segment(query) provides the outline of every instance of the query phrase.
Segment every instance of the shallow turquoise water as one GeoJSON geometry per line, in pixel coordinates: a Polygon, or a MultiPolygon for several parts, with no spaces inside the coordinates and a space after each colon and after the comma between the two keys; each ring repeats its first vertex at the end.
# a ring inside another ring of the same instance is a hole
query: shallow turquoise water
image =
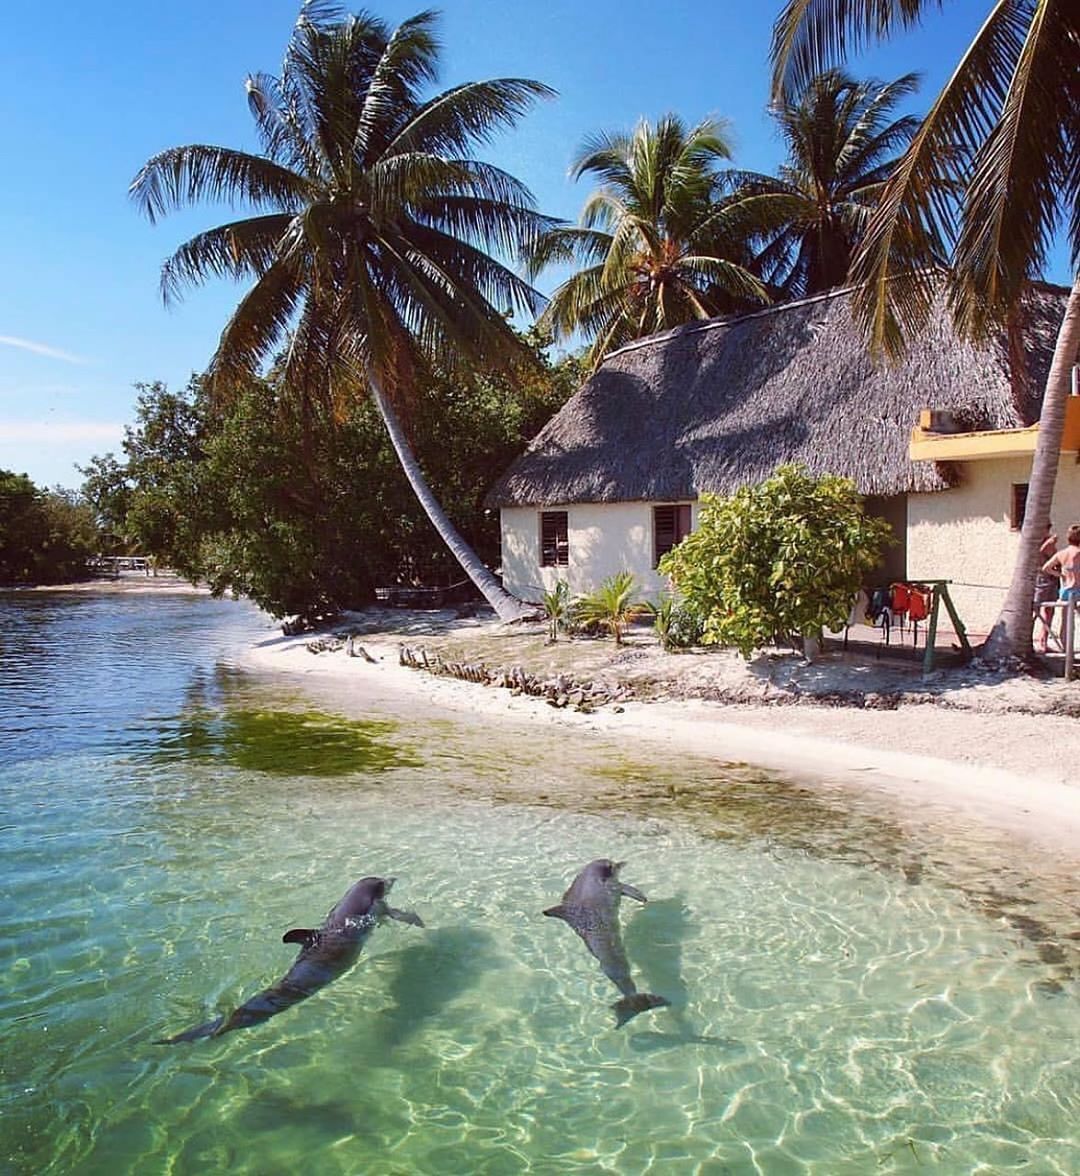
{"type": "Polygon", "coordinates": [[[1077,893],[1068,880],[1039,881],[997,836],[930,821],[912,825],[881,807],[704,761],[653,763],[608,746],[567,747],[565,735],[504,732],[392,713],[374,699],[363,723],[319,712],[309,700],[230,669],[231,652],[265,627],[253,609],[206,599],[0,597],[0,1020],[0,1169],[16,1172],[326,1172],[330,1173],[1080,1171],[1080,1043],[1077,893]],[[260,1026],[212,1041],[165,1048],[151,1042],[235,1005],[284,973],[295,953],[279,941],[286,927],[317,923],[353,880],[367,873],[396,874],[395,905],[418,910],[427,927],[382,926],[353,971],[309,1001],[260,1026]],[[616,1031],[608,1006],[617,994],[570,930],[541,916],[585,862],[599,855],[628,860],[623,876],[649,894],[650,905],[623,904],[624,938],[640,984],[674,1001],[616,1031]],[[540,797],[582,788],[578,805],[525,805],[476,798],[524,775],[540,797]]]}

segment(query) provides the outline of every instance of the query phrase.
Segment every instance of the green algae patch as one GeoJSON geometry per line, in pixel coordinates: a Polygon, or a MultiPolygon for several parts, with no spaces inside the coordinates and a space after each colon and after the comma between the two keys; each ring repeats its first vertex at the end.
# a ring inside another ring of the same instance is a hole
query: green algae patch
{"type": "Polygon", "coordinates": [[[163,757],[224,762],[235,768],[283,776],[335,777],[424,765],[414,750],[394,739],[399,724],[389,720],[350,720],[320,712],[236,709],[211,717],[204,714],[186,715],[171,738],[164,741],[160,749],[163,757]]]}

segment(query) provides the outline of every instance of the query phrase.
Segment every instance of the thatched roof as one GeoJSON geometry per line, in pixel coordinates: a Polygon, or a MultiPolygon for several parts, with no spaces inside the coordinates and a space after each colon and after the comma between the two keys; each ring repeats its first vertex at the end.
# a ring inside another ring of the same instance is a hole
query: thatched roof
{"type": "Polygon", "coordinates": [[[1067,292],[1042,285],[1028,299],[1021,335],[1024,353],[1011,376],[1005,339],[977,347],[958,340],[942,307],[900,361],[890,367],[874,363],[851,316],[847,289],[727,320],[711,320],[638,341],[612,353],[492,488],[486,501],[493,506],[694,499],[703,492],[728,493],[769,476],[780,463],[798,462],[815,472],[850,476],[864,495],[941,490],[955,482],[954,472],[945,466],[908,460],[909,437],[923,407],[950,410],[966,430],[1027,426],[1037,419],[1039,402],[1067,292]]]}

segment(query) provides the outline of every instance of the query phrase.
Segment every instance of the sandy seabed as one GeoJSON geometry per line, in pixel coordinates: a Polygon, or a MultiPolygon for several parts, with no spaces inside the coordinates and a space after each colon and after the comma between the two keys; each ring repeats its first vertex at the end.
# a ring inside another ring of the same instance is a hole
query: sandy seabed
{"type": "Polygon", "coordinates": [[[1054,855],[1058,867],[1080,859],[1080,719],[1080,683],[997,676],[973,668],[939,671],[926,680],[916,665],[898,665],[832,652],[810,664],[793,655],[765,654],[749,663],[731,653],[666,654],[648,631],[635,632],[620,650],[607,640],[546,644],[543,626],[510,626],[452,614],[373,610],[347,616],[335,630],[350,634],[372,660],[327,646],[326,633],[267,638],[250,653],[253,667],[304,678],[321,697],[347,714],[373,693],[407,699],[413,705],[457,712],[464,721],[562,727],[585,739],[663,749],[773,769],[803,782],[884,795],[893,806],[986,823],[1054,855]],[[554,708],[542,699],[400,666],[402,645],[451,659],[502,668],[517,664],[536,674],[563,672],[633,694],[632,698],[588,712],[554,708]]]}

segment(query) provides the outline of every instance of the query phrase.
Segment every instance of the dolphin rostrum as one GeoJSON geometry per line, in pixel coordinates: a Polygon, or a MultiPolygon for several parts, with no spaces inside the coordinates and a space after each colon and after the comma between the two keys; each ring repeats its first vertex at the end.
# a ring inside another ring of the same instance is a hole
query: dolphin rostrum
{"type": "Polygon", "coordinates": [[[424,925],[418,914],[393,909],[384,900],[394,882],[393,878],[366,877],[357,882],[334,907],[319,929],[295,928],[284,933],[281,942],[301,944],[301,950],[289,971],[274,985],[260,992],[230,1013],[162,1040],[157,1044],[170,1044],[220,1036],[231,1031],[259,1024],[311,996],[349,970],[356,961],[368,936],[376,926],[388,918],[420,927],[424,925]]]}
{"type": "Polygon", "coordinates": [[[599,961],[603,972],[618,988],[623,995],[613,1006],[618,1028],[642,1011],[671,1004],[666,998],[648,992],[639,992],[630,975],[629,964],[621,938],[619,923],[619,904],[623,895],[645,904],[646,896],[636,888],[619,880],[617,874],[625,863],[616,863],[604,858],[591,862],[579,873],[565,893],[560,904],[544,911],[543,915],[564,920],[582,939],[589,950],[599,961]]]}

